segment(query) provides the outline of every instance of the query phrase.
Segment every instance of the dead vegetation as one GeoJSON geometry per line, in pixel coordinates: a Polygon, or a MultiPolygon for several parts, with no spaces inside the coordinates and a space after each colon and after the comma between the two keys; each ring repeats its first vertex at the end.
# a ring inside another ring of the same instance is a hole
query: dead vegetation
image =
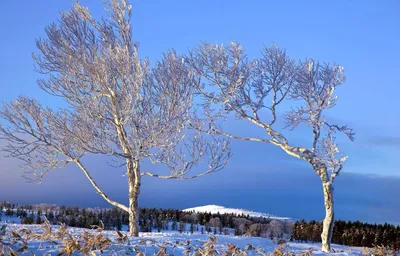
{"type": "MultiPolygon", "coordinates": [[[[285,240],[277,240],[277,246],[273,252],[267,252],[263,248],[257,247],[251,244],[246,244],[245,248],[240,248],[233,244],[228,244],[224,245],[218,244],[218,238],[214,236],[210,236],[204,243],[197,240],[176,241],[175,243],[165,242],[160,243],[153,239],[144,238],[136,241],[133,245],[125,233],[116,230],[116,237],[112,240],[103,233],[103,226],[93,226],[91,230],[85,230],[79,235],[75,235],[68,229],[66,225],[62,224],[57,228],[53,228],[46,218],[39,232],[35,232],[28,228],[22,228],[13,230],[4,225],[0,228],[0,256],[17,256],[21,254],[36,256],[30,243],[34,241],[39,242],[39,248],[35,247],[41,251],[40,255],[51,255],[47,252],[50,250],[58,252],[57,256],[82,255],[100,255],[104,254],[113,255],[129,255],[144,256],[148,255],[163,256],[175,255],[194,256],[241,256],[254,255],[277,256],[309,256],[313,255],[313,248],[296,254],[291,251],[285,240]],[[183,249],[182,253],[175,250],[177,248],[183,249]]],[[[362,253],[366,255],[395,255],[395,252],[387,248],[378,246],[371,249],[364,249],[362,253]]]]}
{"type": "MultiPolygon", "coordinates": [[[[41,226],[41,232],[34,232],[28,228],[24,228],[16,230],[11,230],[6,233],[6,224],[1,228],[0,245],[0,256],[7,255],[19,255],[20,252],[30,252],[32,256],[36,254],[29,250],[29,242],[34,241],[40,241],[39,249],[58,247],[59,251],[58,256],[77,254],[88,255],[96,255],[96,252],[102,253],[110,248],[113,243],[108,237],[104,236],[102,227],[93,227],[92,233],[84,230],[80,236],[75,236],[70,233],[65,224],[61,224],[60,228],[53,231],[52,227],[46,218],[44,222],[41,226]]],[[[119,244],[126,243],[127,238],[119,232],[116,233],[120,236],[115,240],[119,244]]]]}
{"type": "Polygon", "coordinates": [[[362,249],[361,254],[365,255],[384,256],[394,256],[398,255],[395,250],[392,249],[384,246],[382,245],[376,245],[372,248],[363,248],[363,251],[362,249]]]}

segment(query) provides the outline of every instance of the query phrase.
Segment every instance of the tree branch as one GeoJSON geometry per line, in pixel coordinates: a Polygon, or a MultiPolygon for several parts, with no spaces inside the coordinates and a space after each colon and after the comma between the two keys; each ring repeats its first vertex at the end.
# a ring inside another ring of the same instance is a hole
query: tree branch
{"type": "Polygon", "coordinates": [[[204,176],[211,173],[216,172],[215,170],[208,170],[208,171],[195,175],[189,177],[185,177],[178,175],[175,174],[171,175],[160,175],[149,172],[147,172],[141,173],[141,176],[148,176],[157,178],[162,179],[170,179],[183,180],[187,180],[204,176]]]}
{"type": "Polygon", "coordinates": [[[107,196],[97,184],[91,176],[89,172],[78,159],[75,159],[73,160],[84,173],[89,180],[93,186],[97,191],[108,203],[121,209],[127,212],[129,212],[129,211],[128,207],[122,204],[112,200],[107,196]]]}

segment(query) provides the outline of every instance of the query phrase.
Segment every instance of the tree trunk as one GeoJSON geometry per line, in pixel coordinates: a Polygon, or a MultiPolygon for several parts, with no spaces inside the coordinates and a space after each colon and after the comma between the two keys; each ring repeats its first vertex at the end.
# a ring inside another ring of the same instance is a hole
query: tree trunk
{"type": "Polygon", "coordinates": [[[128,175],[129,197],[129,235],[132,236],[138,237],[139,233],[139,216],[138,199],[140,191],[140,185],[141,180],[140,173],[139,161],[128,160],[127,163],[128,175]]]}
{"type": "Polygon", "coordinates": [[[331,250],[331,245],[332,235],[334,223],[334,211],[333,188],[331,182],[327,181],[322,181],[324,197],[324,202],[326,213],[323,223],[323,230],[321,235],[322,245],[322,251],[325,252],[330,252],[331,250]]]}

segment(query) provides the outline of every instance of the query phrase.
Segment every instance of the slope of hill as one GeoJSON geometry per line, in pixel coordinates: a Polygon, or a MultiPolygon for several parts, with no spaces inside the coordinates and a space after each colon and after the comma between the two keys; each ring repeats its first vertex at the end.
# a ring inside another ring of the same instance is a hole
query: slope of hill
{"type": "Polygon", "coordinates": [[[223,214],[227,214],[248,215],[251,217],[258,217],[274,219],[287,220],[292,220],[291,218],[287,217],[280,217],[270,214],[266,213],[254,212],[249,210],[241,209],[230,208],[226,208],[222,206],[214,205],[204,205],[206,206],[202,206],[184,209],[183,211],[188,212],[195,211],[193,212],[198,212],[216,214],[218,213],[223,214]]]}

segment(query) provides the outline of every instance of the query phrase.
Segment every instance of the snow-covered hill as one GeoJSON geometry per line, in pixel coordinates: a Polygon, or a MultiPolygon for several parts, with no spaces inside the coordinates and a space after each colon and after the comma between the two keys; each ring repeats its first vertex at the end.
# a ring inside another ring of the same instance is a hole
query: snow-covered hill
{"type": "Polygon", "coordinates": [[[242,209],[228,208],[222,207],[224,206],[212,205],[205,205],[207,206],[202,206],[191,208],[185,209],[182,211],[188,212],[195,211],[193,212],[198,212],[216,214],[218,213],[223,214],[235,214],[239,215],[243,214],[244,215],[248,215],[252,217],[259,217],[275,219],[287,220],[291,220],[291,218],[287,217],[279,217],[271,214],[265,213],[256,212],[248,210],[242,209]]]}

